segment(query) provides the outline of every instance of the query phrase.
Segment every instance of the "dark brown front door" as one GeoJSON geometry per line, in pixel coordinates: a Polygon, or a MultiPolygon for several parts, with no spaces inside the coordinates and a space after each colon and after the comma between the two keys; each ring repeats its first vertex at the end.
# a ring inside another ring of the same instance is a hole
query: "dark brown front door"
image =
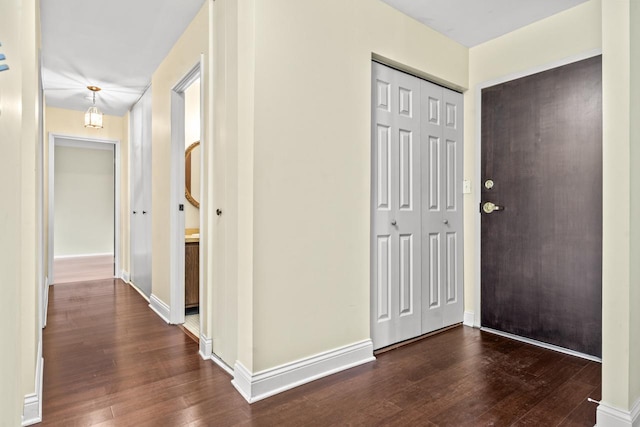
{"type": "Polygon", "coordinates": [[[552,344],[594,356],[601,356],[602,196],[602,103],[601,60],[598,56],[491,87],[482,90],[482,203],[491,202],[499,208],[490,213],[481,212],[481,326],[552,344]]]}

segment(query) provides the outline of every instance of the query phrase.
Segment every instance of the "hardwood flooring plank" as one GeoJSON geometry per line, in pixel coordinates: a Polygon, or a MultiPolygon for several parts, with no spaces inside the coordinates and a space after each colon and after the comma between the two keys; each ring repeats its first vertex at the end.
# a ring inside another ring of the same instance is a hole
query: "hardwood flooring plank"
{"type": "Polygon", "coordinates": [[[574,376],[571,380],[579,381],[589,385],[596,386],[601,385],[601,365],[596,363],[589,363],[574,376]]]}
{"type": "MultiPolygon", "coordinates": [[[[585,399],[559,424],[562,427],[595,426],[597,405],[596,403],[590,402],[585,399]]],[[[589,397],[599,400],[600,398],[600,387],[598,386],[591,391],[589,397]]]]}
{"type": "Polygon", "coordinates": [[[547,369],[541,370],[537,377],[532,376],[532,380],[522,383],[518,389],[504,398],[495,405],[486,413],[478,417],[482,420],[490,420],[496,417],[502,421],[508,421],[509,425],[517,421],[544,399],[549,396],[557,396],[559,387],[571,379],[581,369],[575,365],[564,361],[563,358],[557,358],[554,363],[549,364],[547,369]]]}
{"type": "Polygon", "coordinates": [[[565,419],[570,414],[582,403],[583,403],[593,390],[593,387],[580,382],[570,380],[560,386],[554,394],[545,398],[514,424],[514,426],[560,425],[565,419]]]}
{"type": "Polygon", "coordinates": [[[461,326],[380,354],[375,361],[304,385],[250,405],[236,391],[228,374],[211,362],[200,359],[197,344],[177,327],[168,325],[148,308],[148,303],[134,290],[120,280],[108,279],[52,286],[50,290],[48,325],[43,334],[43,349],[45,361],[44,382],[43,426],[326,426],[340,425],[361,426],[460,426],[557,425],[570,426],[587,425],[595,419],[595,405],[584,403],[587,396],[598,399],[600,394],[600,365],[470,328],[461,326]]]}

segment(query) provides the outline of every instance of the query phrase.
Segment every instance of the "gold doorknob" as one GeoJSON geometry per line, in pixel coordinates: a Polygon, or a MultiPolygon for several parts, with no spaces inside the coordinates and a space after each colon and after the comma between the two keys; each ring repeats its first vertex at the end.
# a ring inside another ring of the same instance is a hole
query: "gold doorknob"
{"type": "Polygon", "coordinates": [[[495,211],[503,210],[503,207],[493,204],[495,203],[490,202],[486,202],[482,205],[482,209],[485,213],[489,214],[495,211]]]}

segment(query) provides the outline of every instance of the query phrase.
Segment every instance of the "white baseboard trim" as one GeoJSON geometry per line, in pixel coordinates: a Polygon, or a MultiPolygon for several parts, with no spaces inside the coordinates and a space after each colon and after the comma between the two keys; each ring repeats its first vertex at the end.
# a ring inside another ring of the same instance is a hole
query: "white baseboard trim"
{"type": "Polygon", "coordinates": [[[148,302],[150,302],[150,298],[142,292],[142,290],[137,287],[133,282],[127,281],[125,282],[130,286],[136,291],[148,302]]]}
{"type": "Polygon", "coordinates": [[[44,360],[42,357],[42,343],[39,343],[36,363],[35,380],[35,392],[25,395],[24,399],[22,420],[21,423],[22,426],[28,426],[42,422],[42,399],[43,377],[44,360]]]}
{"type": "Polygon", "coordinates": [[[124,281],[128,283],[130,282],[130,276],[129,272],[125,271],[126,270],[121,270],[120,278],[124,281]]]}
{"type": "Polygon", "coordinates": [[[65,255],[55,256],[53,260],[76,258],[96,257],[105,256],[109,256],[113,257],[115,255],[112,253],[94,253],[90,254],[85,254],[65,255]]]}
{"type": "Polygon", "coordinates": [[[203,360],[207,360],[211,358],[212,352],[212,340],[201,334],[199,338],[199,353],[200,355],[203,360]]]}
{"type": "Polygon", "coordinates": [[[210,358],[211,360],[228,374],[232,377],[234,376],[234,372],[232,368],[225,363],[221,358],[214,354],[212,354],[210,358]]]}
{"type": "Polygon", "coordinates": [[[463,325],[471,327],[474,327],[474,313],[469,311],[465,311],[464,314],[463,321],[463,325]]]}
{"type": "Polygon", "coordinates": [[[372,340],[366,340],[328,351],[306,358],[256,373],[251,373],[239,360],[234,367],[234,378],[231,383],[248,402],[252,403],[315,380],[374,360],[372,340]]]}
{"type": "Polygon", "coordinates": [[[152,293],[149,300],[150,302],[149,307],[160,317],[167,323],[169,324],[170,312],[170,307],[165,303],[154,295],[152,293]]]}
{"type": "Polygon", "coordinates": [[[518,341],[533,345],[555,351],[569,355],[600,363],[602,362],[601,358],[558,346],[552,344],[546,343],[528,338],[519,336],[485,327],[481,327],[482,331],[498,335],[518,341]]]}
{"type": "Polygon", "coordinates": [[[637,399],[630,411],[626,411],[607,404],[607,403],[601,401],[597,409],[596,417],[597,421],[596,426],[599,427],[640,427],[640,399],[637,399]]]}

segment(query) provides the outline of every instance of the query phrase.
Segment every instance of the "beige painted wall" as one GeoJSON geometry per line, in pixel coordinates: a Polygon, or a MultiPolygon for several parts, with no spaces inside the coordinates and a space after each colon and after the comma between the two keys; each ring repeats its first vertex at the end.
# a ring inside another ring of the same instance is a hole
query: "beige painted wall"
{"type": "MultiPolygon", "coordinates": [[[[631,225],[631,250],[630,259],[635,260],[640,259],[640,120],[637,120],[640,116],[640,2],[632,1],[630,5],[630,39],[631,43],[630,50],[630,80],[629,95],[631,103],[629,114],[631,118],[630,139],[629,143],[631,147],[631,225]]],[[[630,382],[629,387],[630,392],[629,401],[632,408],[634,403],[640,398],[640,348],[640,262],[631,262],[631,291],[628,299],[631,305],[629,344],[629,359],[631,363],[629,371],[630,382]]]]}
{"type": "Polygon", "coordinates": [[[124,140],[128,140],[126,129],[126,123],[125,116],[121,117],[108,115],[103,116],[103,129],[84,128],[84,111],[79,111],[46,106],[47,127],[47,132],[52,133],[84,137],[116,140],[120,140],[122,145],[124,140]]]}
{"type": "MultiPolygon", "coordinates": [[[[173,209],[170,205],[171,171],[171,90],[179,81],[200,59],[200,53],[208,53],[208,40],[209,2],[205,2],[202,8],[162,62],[152,76],[152,136],[153,140],[152,159],[152,243],[153,247],[152,262],[152,294],[170,306],[170,279],[173,266],[170,259],[170,213],[173,209]]],[[[208,244],[201,239],[201,251],[208,244]]]]}
{"type": "MultiPolygon", "coordinates": [[[[10,209],[8,204],[3,204],[0,210],[3,219],[0,223],[0,232],[3,237],[0,241],[0,267],[5,285],[0,287],[0,325],[0,339],[7,348],[21,349],[21,337],[23,328],[28,336],[33,337],[22,325],[20,314],[22,287],[21,263],[22,251],[21,229],[22,197],[21,167],[22,117],[22,83],[23,75],[29,72],[27,63],[23,65],[22,52],[20,43],[23,33],[29,36],[29,29],[22,27],[22,1],[14,0],[0,3],[0,38],[3,44],[0,51],[6,55],[10,71],[0,72],[0,86],[2,91],[0,97],[0,138],[7,143],[0,144],[0,180],[14,185],[0,185],[0,198],[15,201],[15,207],[10,209]]],[[[20,425],[22,412],[21,351],[2,351],[0,355],[0,422],[5,425],[20,425]]],[[[29,363],[25,363],[25,369],[29,363]]]]}
{"type": "Polygon", "coordinates": [[[592,0],[583,4],[470,49],[469,54],[469,90],[465,93],[464,176],[472,182],[472,194],[464,195],[464,212],[465,248],[464,252],[465,304],[465,311],[474,313],[476,300],[476,273],[479,267],[477,261],[477,233],[476,220],[478,215],[476,193],[482,183],[476,182],[477,170],[477,139],[476,130],[477,122],[476,107],[478,86],[486,82],[523,72],[568,58],[586,52],[601,48],[601,23],[600,0],[592,0]]]}
{"type": "MultiPolygon", "coordinates": [[[[200,140],[200,89],[201,87],[199,79],[185,90],[185,149],[195,142],[200,140]]],[[[199,201],[201,200],[200,189],[200,177],[201,147],[197,147],[191,153],[191,193],[194,198],[199,201]]],[[[185,205],[185,228],[200,228],[200,210],[187,201],[185,205]]]]}
{"type": "Polygon", "coordinates": [[[241,197],[239,188],[252,181],[240,178],[238,170],[242,169],[246,173],[252,169],[252,161],[246,157],[241,165],[238,160],[239,154],[247,145],[245,135],[252,132],[252,126],[244,121],[245,127],[239,129],[238,118],[244,113],[247,95],[252,93],[252,80],[245,77],[253,71],[246,63],[252,56],[253,51],[247,48],[245,25],[239,22],[238,10],[246,7],[247,2],[238,2],[231,0],[215,0],[210,10],[210,39],[208,65],[213,74],[210,78],[213,83],[206,88],[211,113],[206,115],[205,138],[207,146],[203,176],[207,186],[203,189],[211,207],[203,216],[202,232],[211,249],[204,257],[208,266],[206,283],[212,283],[207,298],[207,304],[211,309],[204,312],[212,341],[214,353],[232,367],[240,352],[251,355],[252,296],[246,293],[248,287],[242,286],[239,278],[251,275],[251,258],[239,258],[239,249],[247,239],[243,237],[251,232],[251,222],[245,219],[253,214],[247,207],[250,198],[241,197]],[[224,213],[220,216],[215,215],[215,208],[221,208],[224,213]],[[209,133],[212,128],[216,134],[209,133]]]}
{"type": "Polygon", "coordinates": [[[42,279],[38,274],[38,260],[40,249],[37,220],[37,175],[36,171],[40,137],[39,130],[39,119],[40,115],[38,69],[39,65],[40,27],[39,3],[28,0],[22,2],[22,11],[21,24],[23,28],[21,53],[22,57],[22,104],[21,181],[21,262],[22,302],[21,307],[22,365],[22,388],[23,396],[36,391],[36,372],[38,348],[41,338],[41,331],[39,319],[39,292],[38,287],[42,279]]]}
{"type": "MultiPolygon", "coordinates": [[[[631,246],[630,259],[635,260],[640,259],[640,119],[640,68],[640,2],[633,0],[630,4],[630,22],[635,24],[630,24],[630,115],[631,121],[630,125],[631,167],[631,216],[632,220],[631,227],[631,246]]],[[[631,363],[630,370],[630,396],[629,401],[631,405],[640,398],[640,346],[640,297],[640,263],[632,261],[631,265],[630,314],[630,358],[631,363]]]]}
{"type": "Polygon", "coordinates": [[[108,150],[102,149],[59,146],[55,148],[54,186],[55,204],[54,227],[54,257],[114,253],[114,146],[108,145],[108,150]]]}
{"type": "Polygon", "coordinates": [[[637,263],[640,252],[640,166],[640,134],[637,115],[640,107],[639,85],[640,41],[637,25],[640,15],[637,1],[631,0],[602,1],[603,50],[603,197],[603,366],[602,403],[627,411],[640,402],[640,311],[640,268],[637,263]]]}
{"type": "MultiPolygon", "coordinates": [[[[209,124],[215,119],[215,142],[206,155],[205,179],[211,208],[202,227],[212,227],[203,231],[212,248],[206,257],[211,309],[206,314],[215,353],[231,366],[237,359],[253,371],[369,338],[369,240],[370,84],[371,54],[404,64],[406,69],[462,89],[467,85],[467,49],[434,32],[376,0],[356,4],[334,1],[322,3],[277,1],[266,4],[252,0],[217,0],[213,7],[210,50],[215,51],[214,85],[204,92],[216,91],[212,115],[204,114],[209,124]],[[336,249],[335,240],[342,232],[349,243],[336,249]],[[224,210],[221,217],[214,215],[215,207],[224,210]],[[338,212],[328,212],[337,205],[338,212]],[[326,34],[327,24],[333,32],[326,34]]],[[[212,142],[205,128],[206,142],[212,142]]]]}
{"type": "MultiPolygon", "coordinates": [[[[240,6],[250,9],[242,12],[254,17],[254,27],[247,23],[241,34],[255,51],[255,63],[247,62],[254,75],[253,99],[249,93],[240,107],[239,128],[247,132],[239,158],[239,180],[253,180],[239,189],[239,198],[252,198],[242,204],[248,209],[253,206],[253,217],[240,218],[239,230],[252,223],[252,233],[242,237],[239,258],[252,260],[252,277],[244,277],[239,289],[247,293],[253,304],[252,332],[251,355],[241,352],[239,360],[254,372],[369,338],[370,240],[370,147],[371,63],[372,53],[387,58],[441,82],[460,88],[467,87],[467,49],[378,1],[350,2],[335,0],[320,2],[297,2],[274,0],[269,2],[241,2],[240,6]],[[253,116],[243,117],[242,107],[250,109],[253,101],[253,116]],[[243,171],[244,164],[253,165],[253,171],[243,171]]],[[[239,330],[240,340],[248,330],[239,330]]]]}
{"type": "MultiPolygon", "coordinates": [[[[120,239],[121,269],[125,272],[129,273],[130,226],[129,191],[129,135],[128,112],[123,117],[103,115],[103,129],[84,128],[84,111],[79,111],[50,107],[45,108],[46,121],[45,127],[47,138],[50,133],[91,138],[120,140],[120,239]]],[[[45,193],[45,215],[49,215],[46,211],[48,206],[47,196],[45,193]]],[[[49,171],[45,169],[45,178],[49,171]]],[[[44,145],[49,145],[47,140],[44,145]]],[[[45,166],[49,164],[47,159],[45,166]]]]}
{"type": "Polygon", "coordinates": [[[8,57],[3,63],[9,64],[10,70],[0,73],[0,141],[0,178],[5,185],[0,186],[0,196],[5,202],[0,209],[1,220],[0,225],[0,270],[3,276],[3,284],[0,288],[0,340],[5,348],[13,350],[0,352],[0,425],[20,425],[25,393],[35,393],[35,377],[37,348],[40,341],[38,284],[41,278],[37,274],[37,255],[39,248],[36,233],[36,155],[38,147],[39,96],[37,71],[40,40],[38,3],[33,0],[11,0],[0,3],[0,51],[8,57]]]}

